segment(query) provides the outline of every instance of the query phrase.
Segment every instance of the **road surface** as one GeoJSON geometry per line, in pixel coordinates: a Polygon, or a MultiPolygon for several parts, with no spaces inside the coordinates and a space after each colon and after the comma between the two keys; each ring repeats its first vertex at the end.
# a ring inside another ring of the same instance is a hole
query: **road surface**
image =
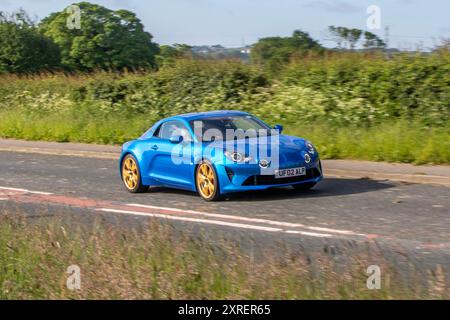
{"type": "MultiPolygon", "coordinates": [[[[111,150],[111,156],[95,157],[96,147],[92,146],[92,154],[77,154],[79,147],[65,144],[64,149],[74,154],[58,155],[30,150],[0,151],[0,210],[4,211],[19,208],[30,216],[41,215],[45,207],[45,216],[57,215],[63,208],[72,212],[72,216],[85,221],[91,221],[96,217],[118,221],[123,225],[140,226],[142,221],[152,219],[168,221],[181,230],[202,230],[213,235],[220,234],[244,243],[247,236],[253,241],[275,248],[285,242],[303,250],[324,252],[334,255],[341,255],[348,251],[363,251],[370,247],[380,248],[384,256],[396,262],[400,260],[429,268],[440,264],[449,274],[450,264],[450,189],[445,185],[448,166],[437,169],[430,167],[413,167],[412,170],[401,167],[394,173],[397,181],[370,179],[364,176],[345,178],[345,162],[336,162],[333,166],[342,172],[337,177],[328,177],[310,192],[301,192],[288,188],[232,195],[222,202],[207,203],[194,193],[162,188],[153,189],[145,194],[128,194],[122,185],[117,170],[117,160],[113,159],[116,154],[111,150]],[[430,184],[403,182],[397,180],[409,181],[411,176],[426,175],[439,178],[430,184]]],[[[108,153],[109,147],[97,147],[108,153]]],[[[373,164],[373,173],[378,169],[377,164],[373,164]]],[[[350,166],[357,167],[360,162],[356,162],[350,166]]]]}

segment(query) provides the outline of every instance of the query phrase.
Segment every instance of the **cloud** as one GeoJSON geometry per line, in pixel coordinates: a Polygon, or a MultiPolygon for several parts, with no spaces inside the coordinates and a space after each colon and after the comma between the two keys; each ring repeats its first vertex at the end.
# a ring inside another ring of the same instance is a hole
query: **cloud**
{"type": "Polygon", "coordinates": [[[344,1],[320,0],[322,1],[311,1],[307,3],[304,4],[303,7],[308,8],[315,8],[322,9],[328,12],[348,13],[365,11],[360,7],[351,3],[344,1]]]}

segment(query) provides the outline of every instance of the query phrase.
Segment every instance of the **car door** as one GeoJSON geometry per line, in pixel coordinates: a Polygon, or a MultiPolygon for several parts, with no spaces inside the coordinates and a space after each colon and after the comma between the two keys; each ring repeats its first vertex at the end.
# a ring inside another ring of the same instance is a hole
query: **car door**
{"type": "Polygon", "coordinates": [[[161,124],[155,133],[154,137],[149,141],[151,145],[150,147],[153,153],[149,167],[149,176],[161,183],[166,185],[179,187],[183,188],[192,189],[193,170],[194,166],[192,159],[193,141],[191,134],[184,123],[178,120],[170,120],[161,124]],[[182,136],[183,140],[180,142],[171,141],[171,139],[182,136]]]}

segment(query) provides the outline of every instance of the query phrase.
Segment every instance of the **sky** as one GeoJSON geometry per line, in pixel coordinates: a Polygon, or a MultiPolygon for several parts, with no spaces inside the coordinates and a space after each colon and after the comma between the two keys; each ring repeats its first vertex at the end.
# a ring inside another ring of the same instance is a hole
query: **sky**
{"type": "MultiPolygon", "coordinates": [[[[296,28],[308,32],[326,46],[331,46],[326,30],[329,25],[343,26],[368,30],[366,21],[370,17],[366,10],[371,4],[380,7],[380,30],[370,30],[385,39],[387,26],[389,37],[389,46],[402,49],[430,48],[439,43],[442,38],[450,38],[450,0],[282,0],[108,0],[90,1],[114,9],[125,9],[135,12],[142,21],[147,31],[151,33],[158,44],[185,43],[191,45],[212,45],[219,44],[229,47],[237,47],[254,43],[260,38],[271,36],[289,36],[296,28]]],[[[42,19],[50,13],[63,10],[75,1],[57,0],[0,0],[0,11],[12,12],[20,8],[25,9],[30,15],[42,19]]]]}

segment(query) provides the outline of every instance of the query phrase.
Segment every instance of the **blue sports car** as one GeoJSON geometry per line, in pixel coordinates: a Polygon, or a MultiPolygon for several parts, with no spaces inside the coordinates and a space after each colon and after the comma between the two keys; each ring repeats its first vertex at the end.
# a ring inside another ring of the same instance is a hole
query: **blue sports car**
{"type": "Polygon", "coordinates": [[[222,195],[229,193],[292,185],[295,189],[308,190],[323,178],[322,168],[318,152],[311,143],[301,138],[281,134],[283,128],[279,125],[271,127],[256,117],[244,112],[236,111],[212,111],[179,115],[159,121],[138,139],[123,144],[120,160],[120,175],[127,190],[133,193],[143,192],[152,186],[162,186],[198,192],[201,197],[208,201],[220,199],[222,195]]]}

